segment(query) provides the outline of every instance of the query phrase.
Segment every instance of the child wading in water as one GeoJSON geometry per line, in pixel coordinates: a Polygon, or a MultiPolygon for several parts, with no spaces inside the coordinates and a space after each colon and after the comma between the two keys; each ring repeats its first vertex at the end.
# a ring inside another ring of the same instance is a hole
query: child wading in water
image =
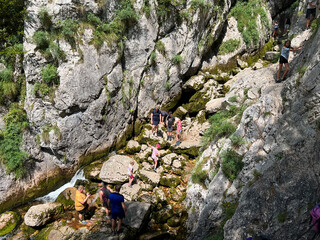
{"type": "Polygon", "coordinates": [[[304,46],[302,46],[295,48],[291,47],[291,42],[290,40],[286,40],[284,45],[282,49],[280,58],[279,63],[279,69],[277,74],[277,78],[276,82],[279,82],[285,80],[285,77],[289,71],[289,65],[288,61],[289,57],[289,51],[295,51],[299,50],[304,46]],[[280,79],[280,75],[282,68],[283,64],[284,64],[286,69],[281,78],[280,79]]]}
{"type": "Polygon", "coordinates": [[[156,173],[157,164],[158,160],[158,158],[160,155],[159,151],[157,150],[161,147],[160,146],[159,144],[156,144],[156,147],[151,146],[150,144],[148,143],[147,143],[149,147],[153,148],[152,149],[152,158],[154,161],[153,169],[156,173]]]}
{"type": "Polygon", "coordinates": [[[129,180],[128,186],[132,188],[132,183],[134,179],[133,170],[134,161],[131,161],[128,168],[129,180]]]}

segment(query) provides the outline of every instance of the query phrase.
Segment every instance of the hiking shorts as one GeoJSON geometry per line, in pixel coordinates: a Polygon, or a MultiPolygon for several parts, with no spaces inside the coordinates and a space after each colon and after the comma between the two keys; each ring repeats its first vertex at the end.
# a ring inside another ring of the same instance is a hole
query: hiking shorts
{"type": "Polygon", "coordinates": [[[280,64],[284,64],[288,63],[288,61],[285,57],[281,56],[280,57],[280,61],[279,62],[280,64]]]}
{"type": "Polygon", "coordinates": [[[122,219],[126,216],[125,215],[124,211],[118,212],[112,212],[111,210],[111,213],[112,219],[116,220],[118,219],[122,219]]]}
{"type": "Polygon", "coordinates": [[[167,130],[168,132],[172,132],[173,130],[173,126],[167,126],[167,130]]]}
{"type": "Polygon", "coordinates": [[[307,9],[306,16],[307,19],[315,18],[316,14],[316,8],[311,8],[313,9],[307,9]]]}
{"type": "Polygon", "coordinates": [[[129,175],[130,178],[133,179],[134,179],[134,176],[133,175],[129,175]]]}
{"type": "Polygon", "coordinates": [[[109,206],[108,202],[103,201],[103,205],[102,203],[103,207],[104,207],[108,209],[109,210],[110,210],[110,206],[109,206]]]}
{"type": "Polygon", "coordinates": [[[87,212],[88,208],[88,205],[87,205],[84,207],[85,208],[79,211],[76,211],[80,214],[83,215],[87,212]]]}
{"type": "Polygon", "coordinates": [[[157,119],[158,120],[153,120],[153,121],[152,125],[156,126],[159,125],[159,120],[157,119]]]}

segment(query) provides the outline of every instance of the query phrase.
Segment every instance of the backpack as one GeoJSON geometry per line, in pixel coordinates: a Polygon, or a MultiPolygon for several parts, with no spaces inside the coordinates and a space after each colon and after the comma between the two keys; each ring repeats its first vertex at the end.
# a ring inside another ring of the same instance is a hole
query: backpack
{"type": "Polygon", "coordinates": [[[310,212],[311,218],[312,216],[313,229],[318,233],[320,232],[319,229],[320,231],[319,227],[319,223],[318,223],[320,219],[320,203],[318,203],[310,212]]]}

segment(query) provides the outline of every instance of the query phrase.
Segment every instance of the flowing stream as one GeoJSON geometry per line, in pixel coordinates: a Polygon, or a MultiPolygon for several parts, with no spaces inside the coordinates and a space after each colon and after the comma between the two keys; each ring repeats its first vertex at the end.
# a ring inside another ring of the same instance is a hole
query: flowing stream
{"type": "Polygon", "coordinates": [[[44,196],[37,198],[36,201],[40,201],[44,203],[50,202],[54,202],[57,198],[61,192],[63,192],[66,188],[73,187],[77,180],[86,180],[83,169],[79,169],[68,183],[65,184],[56,190],[51,192],[44,196]]]}

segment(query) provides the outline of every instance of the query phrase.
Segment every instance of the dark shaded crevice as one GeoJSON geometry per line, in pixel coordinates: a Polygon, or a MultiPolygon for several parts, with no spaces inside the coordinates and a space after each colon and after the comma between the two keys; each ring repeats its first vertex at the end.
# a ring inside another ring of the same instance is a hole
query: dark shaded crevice
{"type": "Polygon", "coordinates": [[[64,117],[79,113],[82,113],[86,111],[86,109],[83,109],[81,108],[77,105],[73,106],[72,106],[67,109],[60,112],[59,115],[60,117],[64,118],[64,117]]]}
{"type": "Polygon", "coordinates": [[[40,148],[42,152],[49,153],[47,154],[52,155],[58,158],[58,159],[62,159],[63,157],[63,155],[59,154],[52,149],[53,148],[46,147],[42,147],[40,148]]]}

